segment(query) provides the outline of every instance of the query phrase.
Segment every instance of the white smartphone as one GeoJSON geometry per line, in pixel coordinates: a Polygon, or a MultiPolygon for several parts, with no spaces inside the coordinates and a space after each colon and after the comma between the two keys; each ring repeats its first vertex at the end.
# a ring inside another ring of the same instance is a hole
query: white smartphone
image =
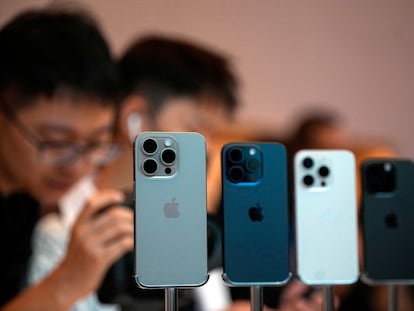
{"type": "Polygon", "coordinates": [[[207,263],[207,219],[206,196],[206,156],[205,139],[198,133],[144,132],[137,136],[134,145],[135,223],[135,280],[139,286],[145,288],[191,287],[203,285],[208,280],[207,263]]]}
{"type": "Polygon", "coordinates": [[[356,282],[359,276],[358,253],[358,232],[356,189],[356,172],[355,159],[352,152],[345,150],[301,150],[294,156],[295,213],[296,246],[297,266],[297,274],[302,282],[309,285],[321,285],[350,284],[356,282]]]}

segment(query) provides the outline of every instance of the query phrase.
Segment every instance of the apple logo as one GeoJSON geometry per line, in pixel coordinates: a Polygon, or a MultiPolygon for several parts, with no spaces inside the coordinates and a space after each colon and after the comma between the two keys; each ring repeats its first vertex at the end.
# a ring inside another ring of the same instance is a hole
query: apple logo
{"type": "Polygon", "coordinates": [[[253,222],[260,222],[262,221],[264,217],[263,213],[263,209],[260,205],[260,203],[257,203],[256,206],[254,206],[250,207],[248,211],[249,217],[253,222]]]}
{"type": "Polygon", "coordinates": [[[394,213],[389,213],[391,214],[387,214],[385,218],[385,223],[388,228],[394,229],[398,227],[398,219],[396,214],[394,213]]]}
{"type": "Polygon", "coordinates": [[[175,198],[173,198],[170,202],[166,202],[164,205],[164,213],[167,218],[177,218],[179,215],[178,207],[179,203],[175,201],[175,198]]]}

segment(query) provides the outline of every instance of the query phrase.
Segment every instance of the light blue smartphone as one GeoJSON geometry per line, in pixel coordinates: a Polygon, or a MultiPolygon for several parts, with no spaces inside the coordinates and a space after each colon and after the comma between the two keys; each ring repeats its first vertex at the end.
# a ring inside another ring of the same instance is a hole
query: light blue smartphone
{"type": "Polygon", "coordinates": [[[289,259],[289,232],[287,178],[287,162],[285,146],[277,143],[255,143],[233,143],[225,145],[222,150],[223,230],[223,278],[226,283],[232,286],[279,285],[286,283],[290,278],[289,259]]]}
{"type": "Polygon", "coordinates": [[[173,288],[200,286],[208,280],[207,264],[207,219],[206,196],[206,154],[205,139],[198,133],[145,132],[137,136],[134,145],[135,217],[135,281],[141,288],[173,288]]]}

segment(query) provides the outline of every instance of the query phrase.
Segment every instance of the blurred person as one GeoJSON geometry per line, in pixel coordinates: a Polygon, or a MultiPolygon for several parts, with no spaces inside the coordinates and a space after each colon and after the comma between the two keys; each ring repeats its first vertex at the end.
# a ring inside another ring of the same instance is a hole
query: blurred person
{"type": "MultiPolygon", "coordinates": [[[[235,111],[239,104],[237,96],[238,82],[227,58],[200,45],[184,40],[159,36],[147,36],[133,42],[120,59],[118,63],[122,89],[117,136],[117,140],[123,147],[120,156],[113,162],[102,167],[94,183],[99,188],[110,188],[121,189],[127,192],[132,191],[133,169],[132,142],[138,133],[145,130],[158,131],[195,131],[200,133],[206,138],[208,157],[208,213],[213,214],[217,213],[221,198],[220,171],[220,157],[221,141],[214,139],[222,126],[230,122],[235,111]]],[[[208,282],[206,287],[196,289],[195,297],[204,297],[208,305],[202,310],[217,310],[242,308],[246,310],[250,308],[250,301],[244,300],[232,304],[228,290],[221,280],[220,272],[215,271],[209,278],[217,280],[220,276],[218,283],[208,282]],[[205,290],[213,290],[217,295],[206,294],[205,290]]],[[[132,302],[128,301],[122,306],[126,309],[137,307],[155,309],[163,309],[164,291],[143,291],[136,288],[131,277],[132,271],[131,265],[126,281],[133,285],[130,294],[138,299],[132,302]]],[[[319,310],[314,306],[320,306],[317,295],[312,301],[307,301],[299,295],[290,294],[283,304],[292,306],[299,303],[309,308],[304,310],[319,310]]],[[[43,238],[50,236],[44,244],[49,246],[55,242],[56,232],[48,234],[49,225],[40,226],[43,238]]],[[[65,244],[53,245],[54,249],[65,249],[65,244]]],[[[182,303],[186,297],[180,297],[180,306],[185,308],[182,303]]],[[[114,280],[109,279],[109,288],[114,280]]],[[[191,304],[186,307],[194,308],[191,304]]],[[[282,310],[296,310],[287,308],[282,310]]],[[[292,292],[298,293],[297,289],[292,292]]]]}
{"type": "Polygon", "coordinates": [[[59,212],[58,203],[68,189],[84,176],[91,175],[97,167],[111,160],[116,153],[117,148],[113,141],[117,107],[115,101],[118,90],[116,68],[106,42],[93,18],[81,10],[67,10],[51,8],[24,11],[13,18],[0,29],[0,129],[2,136],[0,143],[0,211],[2,255],[0,261],[0,310],[66,310],[96,290],[110,265],[125,253],[133,248],[133,229],[132,212],[117,206],[110,210],[98,213],[104,206],[122,201],[124,195],[117,191],[104,191],[96,193],[86,202],[81,213],[74,221],[72,230],[68,234],[67,248],[58,264],[35,284],[28,286],[28,271],[32,253],[31,241],[35,224],[42,215],[59,212]]]}
{"type": "MultiPolygon", "coordinates": [[[[160,131],[195,131],[200,133],[206,138],[207,152],[207,199],[208,213],[219,218],[221,206],[221,146],[230,139],[253,139],[251,133],[241,130],[235,136],[234,132],[230,137],[220,136],[229,126],[239,105],[238,94],[238,80],[228,59],[223,55],[190,41],[172,37],[152,35],[135,40],[119,60],[120,75],[123,89],[119,128],[120,137],[126,146],[124,150],[130,150],[100,172],[98,183],[101,187],[108,186],[120,188],[131,187],[131,183],[124,183],[132,180],[132,160],[131,144],[136,134],[143,130],[160,131]]],[[[250,309],[250,301],[244,297],[233,303],[229,291],[221,279],[221,268],[210,272],[210,280],[205,286],[194,289],[199,310],[250,309]]],[[[299,294],[289,294],[282,304],[284,310],[296,310],[291,307],[295,304],[306,306],[307,310],[318,310],[321,295],[317,294],[308,301],[299,294]]],[[[292,286],[290,293],[299,293],[298,284],[292,286]]]]}
{"type": "Polygon", "coordinates": [[[300,149],[305,149],[309,148],[318,149],[332,149],[349,147],[351,136],[350,132],[346,126],[344,120],[338,112],[325,108],[314,108],[314,109],[303,112],[294,119],[297,119],[293,122],[297,125],[288,136],[287,141],[287,145],[290,153],[293,154],[300,149]]]}
{"type": "MultiPolygon", "coordinates": [[[[230,120],[238,102],[236,96],[237,82],[225,58],[200,46],[184,41],[154,37],[149,37],[138,41],[123,55],[118,64],[121,81],[121,100],[116,137],[117,143],[122,146],[121,151],[117,158],[108,165],[103,165],[97,174],[84,178],[69,191],[59,202],[63,217],[53,214],[42,219],[36,229],[34,241],[35,251],[31,265],[30,274],[32,281],[40,279],[58,263],[65,251],[72,221],[81,210],[83,203],[96,189],[120,189],[125,192],[132,192],[133,163],[132,141],[141,130],[176,131],[196,131],[202,133],[208,142],[216,127],[230,120]]],[[[131,290],[138,293],[141,302],[156,295],[162,304],[164,292],[138,290],[134,284],[131,290]]],[[[211,164],[213,156],[209,149],[209,163],[211,164]]],[[[132,284],[134,280],[130,277],[127,281],[132,284]]],[[[85,307],[89,302],[82,302],[85,307]]]]}

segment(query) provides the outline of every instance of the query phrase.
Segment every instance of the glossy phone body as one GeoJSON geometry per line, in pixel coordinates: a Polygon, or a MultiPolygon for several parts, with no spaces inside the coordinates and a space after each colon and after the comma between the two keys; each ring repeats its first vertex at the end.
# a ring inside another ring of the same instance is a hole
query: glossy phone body
{"type": "Polygon", "coordinates": [[[196,133],[144,132],[137,137],[134,144],[135,218],[135,278],[138,285],[145,288],[173,288],[200,286],[208,280],[207,266],[207,227],[206,190],[206,156],[205,141],[203,137],[196,133]]]}
{"type": "Polygon", "coordinates": [[[359,276],[358,259],[356,177],[356,171],[354,155],[350,151],[342,150],[302,150],[295,154],[294,162],[295,210],[297,273],[302,283],[313,285],[350,284],[355,282],[359,276]]]}
{"type": "Polygon", "coordinates": [[[290,279],[289,258],[289,238],[287,190],[287,165],[286,152],[283,145],[275,143],[232,143],[224,146],[222,150],[222,174],[223,208],[223,278],[225,282],[232,286],[273,285],[280,285],[285,283],[290,279]]]}
{"type": "Polygon", "coordinates": [[[364,265],[362,278],[366,283],[381,284],[401,284],[414,283],[414,248],[412,244],[414,233],[414,165],[411,160],[403,159],[367,159],[362,163],[361,168],[362,196],[361,200],[364,255],[364,265]]]}

